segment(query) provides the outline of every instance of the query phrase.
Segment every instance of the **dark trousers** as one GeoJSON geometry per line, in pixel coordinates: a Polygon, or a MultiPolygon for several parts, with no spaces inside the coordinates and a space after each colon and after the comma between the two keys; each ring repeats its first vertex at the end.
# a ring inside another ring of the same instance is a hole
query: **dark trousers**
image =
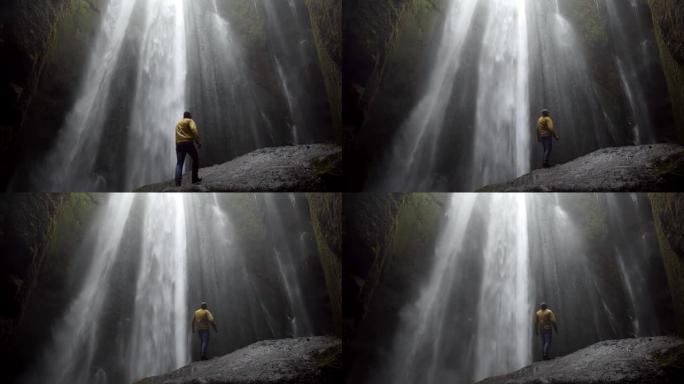
{"type": "Polygon", "coordinates": [[[552,330],[542,330],[541,333],[542,349],[544,358],[548,358],[549,354],[549,352],[552,342],[552,330]]]}
{"type": "Polygon", "coordinates": [[[199,163],[198,154],[194,144],[194,142],[181,142],[176,144],[177,162],[176,172],[175,177],[176,185],[180,187],[182,180],[182,176],[185,159],[187,154],[191,156],[192,162],[192,181],[195,182],[199,179],[199,163]]]}
{"type": "Polygon", "coordinates": [[[553,138],[551,137],[543,137],[539,139],[541,140],[540,141],[543,146],[544,151],[543,158],[543,162],[544,166],[549,166],[550,157],[553,149],[553,138]]]}
{"type": "Polygon", "coordinates": [[[198,334],[200,341],[200,353],[202,358],[206,358],[207,354],[207,352],[210,336],[210,331],[208,330],[200,330],[199,329],[198,334]]]}

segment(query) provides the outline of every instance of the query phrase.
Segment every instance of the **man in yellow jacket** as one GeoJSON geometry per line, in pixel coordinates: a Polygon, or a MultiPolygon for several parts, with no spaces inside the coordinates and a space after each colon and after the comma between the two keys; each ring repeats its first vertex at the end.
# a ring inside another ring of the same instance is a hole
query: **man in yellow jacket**
{"type": "Polygon", "coordinates": [[[538,141],[542,144],[544,149],[543,160],[543,167],[546,168],[550,167],[550,158],[553,147],[553,137],[558,141],[559,139],[555,129],[553,120],[551,118],[548,110],[544,109],[542,112],[542,116],[538,119],[537,126],[537,135],[538,141]]]}
{"type": "Polygon", "coordinates": [[[178,123],[176,127],[176,142],[177,164],[175,178],[176,186],[181,186],[182,180],[182,173],[186,155],[190,155],[192,162],[192,183],[196,184],[202,181],[199,177],[199,158],[195,144],[196,142],[200,149],[202,145],[197,126],[190,112],[185,112],[183,118],[178,123]]]}
{"type": "Polygon", "coordinates": [[[195,311],[192,320],[192,329],[193,333],[197,332],[200,340],[200,353],[202,361],[207,359],[207,351],[209,342],[210,326],[213,327],[214,331],[218,333],[214,318],[211,312],[207,308],[207,302],[201,302],[201,308],[195,311]]]}
{"type": "Polygon", "coordinates": [[[549,352],[552,341],[552,336],[554,329],[557,335],[558,333],[557,321],[555,314],[548,307],[547,303],[540,303],[540,309],[536,312],[535,321],[535,335],[541,335],[543,357],[544,361],[549,359],[549,352]]]}

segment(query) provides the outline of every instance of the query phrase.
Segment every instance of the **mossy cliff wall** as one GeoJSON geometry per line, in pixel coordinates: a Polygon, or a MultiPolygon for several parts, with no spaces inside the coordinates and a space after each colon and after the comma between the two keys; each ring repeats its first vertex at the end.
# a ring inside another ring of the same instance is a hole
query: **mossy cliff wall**
{"type": "Polygon", "coordinates": [[[679,335],[684,337],[684,194],[652,194],[651,199],[654,218],[662,256],[672,296],[675,315],[675,324],[679,335]]]}
{"type": "Polygon", "coordinates": [[[662,64],[666,77],[677,124],[677,136],[680,143],[684,143],[684,3],[680,0],[648,0],[651,7],[662,64]]]}
{"type": "Polygon", "coordinates": [[[345,337],[351,337],[358,325],[376,307],[393,306],[391,302],[387,301],[370,305],[377,293],[377,289],[396,289],[403,291],[404,287],[380,287],[388,274],[394,277],[389,281],[405,281],[408,287],[414,274],[405,272],[415,267],[415,256],[430,253],[438,232],[437,227],[443,216],[446,195],[412,194],[393,194],[383,195],[361,194],[349,194],[344,196],[344,236],[346,240],[343,245],[344,259],[343,289],[346,300],[344,301],[345,337]]]}
{"type": "Polygon", "coordinates": [[[332,316],[336,334],[341,337],[342,333],[342,240],[343,236],[342,219],[342,194],[307,194],[310,215],[327,287],[332,309],[332,316]]]}
{"type": "MultiPolygon", "coordinates": [[[[63,78],[64,81],[43,92],[39,92],[40,79],[45,77],[52,57],[61,52],[91,38],[95,27],[101,15],[101,7],[105,0],[34,0],[30,1],[4,0],[0,8],[0,54],[3,58],[3,70],[0,74],[0,169],[1,186],[8,182],[7,177],[16,161],[22,128],[26,119],[30,117],[29,108],[38,94],[42,95],[57,108],[68,95],[55,96],[61,87],[75,89],[69,78],[63,78]],[[70,32],[69,39],[57,39],[67,31],[70,32]]],[[[70,66],[79,66],[83,60],[77,52],[68,56],[70,66]]],[[[53,68],[52,73],[60,73],[61,68],[53,68]]],[[[54,132],[55,126],[48,129],[54,132]]]]}
{"type": "Polygon", "coordinates": [[[386,349],[398,323],[401,310],[419,289],[417,276],[425,276],[426,260],[432,256],[447,202],[448,195],[416,194],[394,194],[384,195],[362,194],[347,194],[344,201],[344,225],[345,231],[343,276],[344,306],[344,316],[345,366],[350,368],[347,375],[348,382],[357,382],[376,360],[378,351],[386,349]]]}
{"type": "Polygon", "coordinates": [[[358,190],[362,188],[356,181],[363,178],[359,173],[365,169],[370,156],[387,145],[387,141],[393,132],[386,128],[396,126],[396,112],[409,110],[428,71],[425,66],[435,45],[440,40],[435,35],[435,28],[439,29],[443,21],[445,5],[448,0],[345,0],[344,27],[344,54],[343,115],[345,155],[345,166],[350,190],[358,190]],[[376,103],[380,93],[397,95],[390,103],[376,103]],[[370,109],[380,112],[373,114],[373,121],[369,121],[370,109]]]}
{"type": "Polygon", "coordinates": [[[314,35],[315,43],[329,101],[336,139],[338,143],[342,142],[342,67],[342,0],[305,0],[310,15],[312,31],[314,35]]]}
{"type": "Polygon", "coordinates": [[[58,257],[60,253],[65,253],[79,242],[96,207],[96,202],[91,195],[83,194],[14,194],[5,196],[0,201],[0,252],[3,256],[0,260],[0,291],[2,303],[0,310],[0,343],[4,347],[21,319],[26,305],[44,266],[48,263],[50,258],[58,257]]]}

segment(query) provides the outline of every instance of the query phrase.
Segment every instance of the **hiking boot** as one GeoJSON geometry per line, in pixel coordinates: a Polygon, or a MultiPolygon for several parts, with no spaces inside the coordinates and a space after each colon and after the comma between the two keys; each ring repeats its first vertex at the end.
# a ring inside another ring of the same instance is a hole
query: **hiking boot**
{"type": "Polygon", "coordinates": [[[201,360],[205,361],[203,360],[208,360],[207,356],[206,355],[202,355],[201,358],[201,360]]]}
{"type": "Polygon", "coordinates": [[[199,178],[197,179],[192,181],[192,184],[198,184],[204,179],[199,178]]]}

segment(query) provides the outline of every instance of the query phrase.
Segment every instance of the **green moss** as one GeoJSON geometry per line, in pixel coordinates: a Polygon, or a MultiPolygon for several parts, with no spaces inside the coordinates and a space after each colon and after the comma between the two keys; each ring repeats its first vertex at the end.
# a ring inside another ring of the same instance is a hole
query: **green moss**
{"type": "Polygon", "coordinates": [[[316,356],[318,367],[324,369],[328,368],[341,369],[342,367],[341,354],[342,356],[342,345],[338,344],[325,350],[316,356]]]}
{"type": "Polygon", "coordinates": [[[329,101],[334,128],[336,135],[336,142],[342,143],[342,76],[341,72],[342,18],[342,7],[339,0],[305,0],[308,9],[318,57],[329,101]]]}
{"type": "Polygon", "coordinates": [[[673,250],[662,222],[661,216],[666,216],[675,217],[673,210],[673,203],[678,197],[670,194],[652,194],[651,198],[654,221],[657,237],[672,297],[675,315],[677,331],[680,336],[684,336],[684,266],[682,262],[682,258],[673,250]]]}
{"type": "Polygon", "coordinates": [[[327,287],[331,304],[333,321],[337,336],[342,336],[342,263],[341,259],[342,235],[342,194],[315,194],[307,194],[311,220],[327,287]]]}
{"type": "Polygon", "coordinates": [[[684,370],[684,345],[681,345],[669,351],[666,353],[656,357],[657,363],[662,367],[666,369],[684,370]]]}
{"type": "Polygon", "coordinates": [[[655,0],[649,0],[649,4],[653,11],[654,26],[656,38],[658,44],[662,66],[665,74],[673,108],[673,112],[677,125],[677,136],[680,143],[684,143],[684,67],[676,61],[671,52],[666,41],[664,39],[663,32],[657,16],[658,13],[669,12],[668,10],[662,10],[657,5],[655,0]]]}
{"type": "Polygon", "coordinates": [[[684,179],[684,152],[680,152],[663,160],[656,164],[656,174],[660,177],[671,179],[684,179]]]}

